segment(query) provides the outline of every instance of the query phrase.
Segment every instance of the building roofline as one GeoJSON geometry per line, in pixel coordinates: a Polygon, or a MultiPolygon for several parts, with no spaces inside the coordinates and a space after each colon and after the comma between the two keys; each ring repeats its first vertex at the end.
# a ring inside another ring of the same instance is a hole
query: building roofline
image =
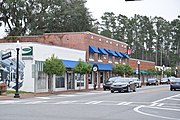
{"type": "Polygon", "coordinates": [[[84,32],[87,34],[92,34],[103,38],[106,39],[112,40],[112,41],[121,43],[122,44],[129,45],[127,43],[120,41],[118,41],[118,40],[107,37],[97,34],[90,32],[84,32]]]}
{"type": "MultiPolygon", "coordinates": [[[[124,45],[128,46],[128,44],[124,42],[116,40],[116,39],[109,38],[98,34],[87,31],[88,32],[67,32],[53,33],[45,33],[41,35],[37,35],[27,36],[9,36],[9,38],[13,37],[22,38],[32,38],[43,37],[45,35],[55,35],[58,34],[56,35],[60,34],[58,35],[63,34],[91,34],[105,39],[109,39],[109,40],[123,44],[126,44],[124,45]]],[[[3,38],[0,39],[0,40],[3,39],[7,38],[5,37],[3,38]]]]}
{"type": "Polygon", "coordinates": [[[110,38],[104,36],[94,33],[88,31],[86,32],[69,32],[55,33],[45,33],[42,35],[49,35],[53,34],[51,35],[62,34],[91,34],[105,39],[109,39],[109,40],[123,44],[128,45],[127,43],[120,41],[110,38]]]}

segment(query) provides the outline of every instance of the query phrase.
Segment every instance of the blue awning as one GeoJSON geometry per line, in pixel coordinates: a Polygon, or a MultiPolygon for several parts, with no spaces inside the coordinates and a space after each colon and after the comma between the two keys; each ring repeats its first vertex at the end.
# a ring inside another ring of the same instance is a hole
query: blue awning
{"type": "Polygon", "coordinates": [[[129,59],[130,58],[127,54],[120,52],[119,53],[124,56],[122,57],[125,58],[129,59]]]}
{"type": "Polygon", "coordinates": [[[101,55],[102,54],[107,55],[108,53],[103,49],[105,48],[98,48],[98,49],[101,55]]]}
{"type": "Polygon", "coordinates": [[[97,64],[98,68],[98,71],[103,71],[101,70],[106,71],[111,71],[113,66],[112,64],[108,64],[98,63],[90,62],[91,65],[94,66],[92,65],[97,64]]]}
{"type": "Polygon", "coordinates": [[[108,54],[112,56],[117,56],[115,57],[119,56],[114,52],[116,51],[110,50],[105,49],[108,53],[108,54]]]}
{"type": "Polygon", "coordinates": [[[94,53],[100,53],[97,48],[93,46],[89,46],[89,52],[94,53]]]}
{"type": "Polygon", "coordinates": [[[115,52],[119,57],[123,58],[123,54],[122,56],[119,52],[115,51],[115,52]]]}
{"type": "Polygon", "coordinates": [[[79,61],[73,61],[67,60],[63,60],[63,62],[66,68],[74,68],[75,66],[78,62],[79,61]]]}

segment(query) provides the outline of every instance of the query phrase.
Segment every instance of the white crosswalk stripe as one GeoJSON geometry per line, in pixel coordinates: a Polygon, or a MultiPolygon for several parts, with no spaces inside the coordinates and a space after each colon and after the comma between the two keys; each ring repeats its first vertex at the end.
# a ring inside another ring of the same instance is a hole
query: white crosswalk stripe
{"type": "Polygon", "coordinates": [[[36,97],[34,98],[45,99],[52,99],[49,97],[36,97]]]}
{"type": "Polygon", "coordinates": [[[48,102],[46,101],[33,101],[31,102],[26,102],[22,104],[38,104],[48,102]]]}
{"type": "Polygon", "coordinates": [[[77,101],[63,101],[54,103],[52,104],[71,104],[77,101]]]}
{"type": "Polygon", "coordinates": [[[98,104],[104,102],[102,101],[92,101],[85,103],[86,104],[98,104]]]}

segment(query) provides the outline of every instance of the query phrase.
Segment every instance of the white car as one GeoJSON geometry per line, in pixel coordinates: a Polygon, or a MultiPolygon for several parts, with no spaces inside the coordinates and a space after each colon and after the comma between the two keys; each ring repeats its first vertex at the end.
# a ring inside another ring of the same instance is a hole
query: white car
{"type": "Polygon", "coordinates": [[[176,78],[173,76],[170,77],[168,77],[168,80],[171,82],[176,78]]]}
{"type": "Polygon", "coordinates": [[[138,86],[138,88],[142,87],[142,83],[141,80],[140,80],[137,78],[131,78],[132,82],[133,80],[137,88],[138,86]]]}

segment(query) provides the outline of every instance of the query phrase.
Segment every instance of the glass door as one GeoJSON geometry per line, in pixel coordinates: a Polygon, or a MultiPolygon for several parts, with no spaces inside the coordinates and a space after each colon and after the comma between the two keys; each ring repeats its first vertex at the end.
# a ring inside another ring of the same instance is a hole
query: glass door
{"type": "Polygon", "coordinates": [[[73,73],[67,73],[67,89],[74,89],[75,87],[74,88],[75,85],[74,84],[73,73]]]}

